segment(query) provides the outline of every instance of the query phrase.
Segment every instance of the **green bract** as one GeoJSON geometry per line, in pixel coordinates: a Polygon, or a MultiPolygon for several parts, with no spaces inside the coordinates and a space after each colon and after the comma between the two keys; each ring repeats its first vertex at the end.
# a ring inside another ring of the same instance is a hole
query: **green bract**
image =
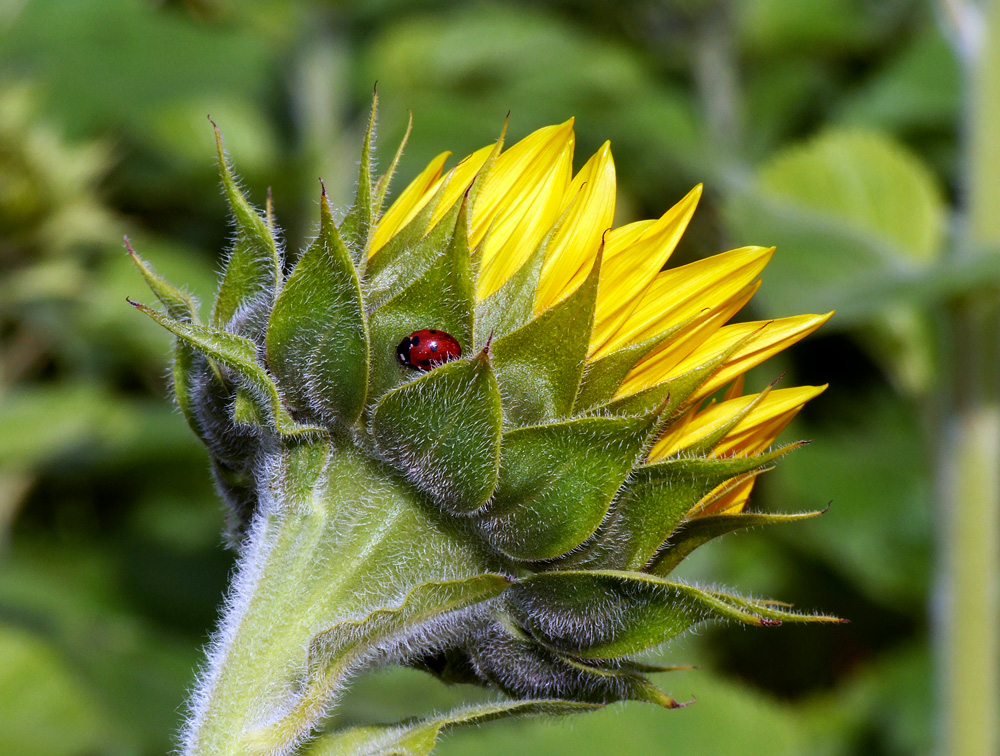
{"type": "Polygon", "coordinates": [[[751,457],[716,459],[707,456],[723,432],[676,458],[649,464],[649,445],[675,421],[676,411],[723,363],[719,357],[664,386],[619,401],[612,398],[625,373],[668,334],[620,350],[587,366],[602,259],[599,253],[582,285],[548,310],[534,314],[535,293],[549,237],[495,293],[477,302],[476,282],[481,250],[469,249],[468,221],[479,183],[494,163],[492,156],[461,199],[432,227],[430,203],[369,260],[369,246],[389,179],[370,177],[374,111],[362,155],[357,200],[338,227],[322,192],[319,233],[286,276],[273,225],[239,192],[218,142],[222,178],[237,230],[209,322],[202,324],[192,298],[159,278],[134,252],[132,256],[165,312],[135,304],[177,337],[173,375],[178,404],[211,457],[219,489],[229,504],[242,561],[183,735],[186,754],[279,754],[299,750],[359,670],[394,663],[420,667],[444,679],[490,686],[515,699],[420,722],[331,733],[314,742],[311,753],[428,753],[441,729],[508,715],[571,712],[626,698],[677,706],[645,677],[652,669],[627,658],[709,620],[765,625],[785,620],[829,620],[669,580],[668,573],[696,546],[733,529],[802,517],[714,515],[691,520],[692,507],[723,483],[760,473],[789,449],[751,457]],[[422,374],[399,362],[395,348],[402,338],[419,329],[447,330],[463,345],[464,357],[422,374]]]}

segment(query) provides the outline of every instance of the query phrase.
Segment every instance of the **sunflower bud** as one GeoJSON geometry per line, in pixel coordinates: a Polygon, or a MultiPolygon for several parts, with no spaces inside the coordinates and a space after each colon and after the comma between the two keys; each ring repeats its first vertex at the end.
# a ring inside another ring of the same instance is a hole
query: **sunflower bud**
{"type": "Polygon", "coordinates": [[[725,325],[753,294],[772,250],[747,248],[663,271],[698,202],[700,187],[660,218],[610,230],[615,198],[614,167],[607,144],[572,177],[573,124],[543,128],[506,150],[502,139],[443,172],[444,156],[436,160],[382,213],[390,173],[373,182],[371,166],[372,109],[354,204],[338,226],[321,190],[319,233],[286,277],[274,226],[240,193],[218,139],[222,183],[238,229],[209,321],[202,323],[195,303],[129,250],[164,311],[133,303],[176,336],[173,377],[177,403],[210,454],[220,492],[230,505],[241,565],[185,730],[187,754],[290,753],[308,738],[358,670],[405,663],[441,677],[496,688],[511,700],[393,729],[326,736],[361,739],[389,754],[403,738],[498,716],[578,711],[624,698],[677,706],[645,676],[655,670],[629,658],[710,620],[759,625],[831,619],[672,580],[669,572],[696,547],[733,529],[812,517],[744,512],[755,478],[795,446],[770,449],[777,435],[818,388],[783,389],[742,397],[742,373],[819,327],[828,315],[725,325]]]}

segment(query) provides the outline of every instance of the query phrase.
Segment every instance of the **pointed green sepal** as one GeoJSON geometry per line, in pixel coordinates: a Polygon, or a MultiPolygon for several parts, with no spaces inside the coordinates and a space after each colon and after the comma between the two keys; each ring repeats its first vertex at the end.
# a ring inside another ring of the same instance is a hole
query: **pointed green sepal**
{"type": "Polygon", "coordinates": [[[373,211],[376,218],[382,213],[381,212],[391,179],[394,175],[412,130],[413,122],[413,115],[410,111],[406,129],[399,145],[393,157],[387,170],[381,175],[376,184],[374,192],[374,206],[373,211]]]}
{"type": "Polygon", "coordinates": [[[218,127],[214,123],[219,165],[224,190],[235,222],[236,236],[215,301],[211,322],[214,327],[221,328],[255,339],[263,335],[264,326],[279,283],[281,272],[281,261],[274,236],[266,221],[250,204],[238,187],[225,156],[218,127]]]}
{"type": "Polygon", "coordinates": [[[359,417],[366,401],[369,361],[369,348],[359,280],[350,254],[335,226],[324,189],[321,198],[321,223],[319,235],[302,256],[279,295],[270,317],[266,337],[268,364],[291,406],[304,416],[329,424],[340,421],[350,425],[359,417]]]}
{"type": "Polygon", "coordinates": [[[373,414],[371,428],[377,450],[419,488],[450,512],[463,515],[477,510],[488,500],[496,485],[501,441],[501,411],[499,390],[486,351],[472,358],[447,363],[388,393],[378,402],[373,414]]]}
{"type": "Polygon", "coordinates": [[[521,328],[495,341],[493,351],[498,378],[504,389],[505,420],[517,427],[568,416],[572,409],[583,371],[593,324],[602,257],[599,253],[587,278],[571,295],[543,312],[521,328]]]}
{"type": "Polygon", "coordinates": [[[374,226],[375,216],[372,175],[372,149],[376,122],[378,95],[376,90],[373,94],[371,108],[362,149],[356,194],[354,202],[347,212],[339,228],[340,234],[350,251],[354,261],[359,269],[363,268],[367,256],[368,242],[374,226]]]}
{"type": "Polygon", "coordinates": [[[303,756],[429,756],[442,734],[459,727],[478,726],[492,721],[514,717],[541,716],[548,717],[590,712],[602,708],[600,704],[591,704],[555,699],[520,701],[497,701],[463,707],[441,716],[395,725],[375,725],[354,727],[320,737],[303,752],[303,756]]]}
{"type": "Polygon", "coordinates": [[[369,259],[365,268],[363,284],[367,306],[370,313],[380,307],[428,269],[451,241],[461,203],[456,203],[443,218],[431,228],[430,223],[437,205],[446,188],[443,183],[436,193],[412,219],[369,259]]]}
{"type": "MultiPolygon", "coordinates": [[[[148,263],[135,252],[127,236],[124,241],[131,259],[151,290],[164,307],[168,316],[179,322],[188,323],[199,323],[197,303],[190,294],[174,286],[157,274],[148,263]]],[[[195,379],[195,372],[205,368],[192,348],[179,339],[175,346],[171,373],[174,393],[179,407],[192,430],[201,438],[202,433],[192,399],[192,383],[195,379]]]]}
{"type": "Polygon", "coordinates": [[[681,561],[697,548],[716,538],[738,530],[767,525],[798,522],[821,515],[823,511],[813,511],[804,513],[782,514],[743,513],[708,515],[693,518],[685,523],[656,556],[648,569],[649,573],[665,576],[672,572],[681,561]]]}
{"type": "Polygon", "coordinates": [[[779,625],[785,622],[798,623],[822,623],[845,624],[850,621],[833,615],[827,615],[816,613],[806,613],[794,611],[790,604],[773,600],[751,599],[719,590],[702,591],[710,595],[712,599],[720,601],[731,606],[740,611],[748,612],[760,619],[762,625],[771,626],[779,625]]]}
{"type": "Polygon", "coordinates": [[[586,417],[552,424],[516,429],[503,434],[501,470],[496,493],[480,524],[484,533],[493,546],[514,559],[530,561],[546,560],[561,556],[582,543],[595,532],[607,513],[616,492],[636,462],[654,421],[650,418],[586,417]]]}
{"type": "Polygon", "coordinates": [[[716,592],[666,580],[660,577],[637,572],[599,571],[551,571],[530,576],[516,583],[508,593],[508,603],[519,622],[542,644],[558,652],[582,659],[616,659],[654,647],[708,620],[730,620],[758,626],[775,624],[766,614],[775,611],[751,601],[740,602],[716,592]]]}
{"type": "Polygon", "coordinates": [[[658,346],[670,338],[682,326],[678,326],[663,333],[640,342],[622,348],[587,364],[574,405],[574,412],[585,412],[597,406],[609,403],[632,368],[641,360],[658,346]]]}
{"type": "Polygon", "coordinates": [[[711,458],[677,457],[636,468],[622,487],[615,500],[612,512],[593,541],[571,559],[572,565],[631,570],[640,570],[648,563],[696,505],[714,489],[731,479],[769,469],[777,459],[797,446],[791,445],[751,457],[711,458]]]}
{"type": "Polygon", "coordinates": [[[495,292],[477,304],[476,317],[477,339],[484,341],[491,336],[498,341],[527,324],[533,317],[536,292],[547,249],[547,241],[551,236],[551,232],[515,273],[495,292]]]}
{"type": "MultiPolygon", "coordinates": [[[[272,379],[256,359],[256,347],[253,342],[240,336],[211,327],[178,322],[142,304],[129,300],[130,304],[143,312],[190,346],[210,358],[230,368],[244,379],[246,392],[241,395],[242,399],[256,403],[255,416],[270,418],[278,432],[285,435],[323,433],[323,429],[299,425],[289,415],[282,405],[277,389],[272,379]]],[[[249,408],[236,406],[242,418],[248,421],[254,416],[249,408]]]]}
{"type": "Polygon", "coordinates": [[[126,235],[124,242],[127,251],[132,261],[153,293],[163,305],[169,317],[180,322],[198,323],[198,306],[194,298],[188,293],[174,286],[158,275],[145,260],[138,255],[132,247],[129,239],[126,235]]]}
{"type": "Polygon", "coordinates": [[[395,348],[403,338],[416,330],[433,329],[445,331],[454,337],[466,354],[472,350],[474,297],[467,237],[467,203],[456,205],[455,216],[443,219],[428,239],[436,235],[439,228],[446,225],[453,229],[442,241],[442,246],[435,251],[435,258],[429,267],[387,302],[371,313],[370,328],[372,350],[369,401],[375,400],[388,390],[413,377],[413,369],[399,363],[395,348]]]}

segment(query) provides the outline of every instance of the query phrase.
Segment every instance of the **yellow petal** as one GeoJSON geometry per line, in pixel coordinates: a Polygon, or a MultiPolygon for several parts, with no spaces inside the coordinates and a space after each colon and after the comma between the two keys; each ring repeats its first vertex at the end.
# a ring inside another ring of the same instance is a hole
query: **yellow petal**
{"type": "Polygon", "coordinates": [[[411,220],[419,213],[431,198],[441,182],[441,172],[444,164],[451,152],[444,152],[433,159],[424,170],[413,180],[380,218],[369,249],[369,256],[373,255],[382,247],[411,220]]]}
{"type": "Polygon", "coordinates": [[[762,399],[760,394],[741,396],[714,404],[699,412],[685,422],[682,433],[671,433],[671,437],[661,439],[650,452],[650,459],[668,457],[704,440],[719,432],[736,418],[745,413],[728,432],[712,452],[711,456],[717,457],[756,454],[771,445],[779,433],[807,402],[826,390],[825,386],[803,386],[769,391],[762,399]]]}
{"type": "Polygon", "coordinates": [[[697,512],[696,516],[731,514],[737,514],[744,509],[756,480],[757,476],[752,474],[734,483],[727,482],[718,487],[708,495],[694,508],[697,512]]]}
{"type": "Polygon", "coordinates": [[[558,229],[549,244],[536,295],[535,312],[543,311],[577,288],[589,273],[605,232],[611,227],[614,217],[616,193],[615,169],[610,149],[610,142],[606,142],[591,158],[574,178],[566,194],[558,229]]]}
{"type": "Polygon", "coordinates": [[[628,374],[615,394],[615,399],[640,392],[686,372],[677,367],[717,332],[753,297],[761,283],[759,279],[749,284],[731,298],[714,309],[706,311],[698,316],[637,363],[628,374]]]}
{"type": "Polygon", "coordinates": [[[601,274],[595,318],[595,325],[590,351],[591,356],[609,340],[636,307],[640,297],[662,268],[680,240],[703,192],[700,183],[684,198],[635,238],[630,227],[611,232],[605,237],[605,253],[601,274]]]}
{"type": "Polygon", "coordinates": [[[817,329],[832,316],[831,312],[821,315],[805,315],[767,321],[757,321],[726,326],[715,333],[702,345],[671,371],[675,375],[680,375],[707,363],[736,346],[735,351],[726,360],[722,368],[700,387],[690,401],[697,401],[712,393],[736,377],[800,340],[817,329]]]}
{"type": "Polygon", "coordinates": [[[483,246],[480,276],[477,287],[477,296],[481,300],[493,293],[523,264],[558,219],[572,175],[572,160],[575,141],[571,120],[563,124],[540,129],[519,142],[499,156],[480,190],[470,225],[470,246],[477,246],[489,230],[489,237],[483,246]]]}
{"type": "Polygon", "coordinates": [[[480,171],[493,150],[493,145],[482,148],[471,154],[450,170],[446,178],[447,183],[439,201],[431,216],[430,227],[436,225],[464,195],[480,171]]]}
{"type": "Polygon", "coordinates": [[[773,255],[773,248],[747,247],[723,253],[685,265],[660,272],[641,296],[638,304],[608,341],[594,352],[595,358],[662,333],[695,316],[701,311],[717,307],[733,297],[759,276],[773,255]]]}

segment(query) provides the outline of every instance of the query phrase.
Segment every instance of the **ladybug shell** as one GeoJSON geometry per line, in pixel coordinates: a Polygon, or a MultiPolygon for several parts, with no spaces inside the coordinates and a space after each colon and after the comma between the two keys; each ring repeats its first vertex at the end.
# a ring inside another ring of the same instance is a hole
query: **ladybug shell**
{"type": "Polygon", "coordinates": [[[401,340],[396,350],[399,361],[403,364],[421,371],[428,371],[444,363],[461,357],[462,351],[461,347],[457,340],[447,332],[433,329],[422,329],[413,332],[401,340]]]}

